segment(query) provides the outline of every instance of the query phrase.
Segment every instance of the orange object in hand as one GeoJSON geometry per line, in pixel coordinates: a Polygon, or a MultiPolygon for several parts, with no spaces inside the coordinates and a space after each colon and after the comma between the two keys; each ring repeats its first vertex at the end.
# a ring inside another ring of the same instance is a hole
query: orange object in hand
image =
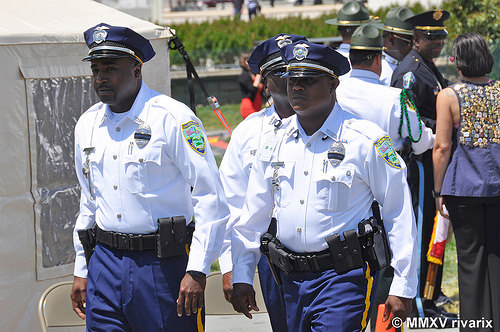
{"type": "Polygon", "coordinates": [[[381,303],[383,304],[379,304],[377,314],[377,318],[375,324],[375,332],[402,332],[403,330],[402,326],[403,322],[400,318],[396,317],[397,318],[393,321],[393,320],[394,318],[392,314],[392,313],[387,321],[383,322],[384,313],[385,309],[385,304],[381,303]],[[387,329],[387,327],[390,323],[392,320],[393,322],[393,326],[389,329],[387,329]]]}

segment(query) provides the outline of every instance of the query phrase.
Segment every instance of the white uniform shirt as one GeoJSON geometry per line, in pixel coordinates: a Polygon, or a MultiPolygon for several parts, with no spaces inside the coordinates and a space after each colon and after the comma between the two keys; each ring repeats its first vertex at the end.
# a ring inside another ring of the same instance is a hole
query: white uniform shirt
{"type": "MultiPolygon", "coordinates": [[[[353,69],[349,78],[342,81],[336,91],[337,95],[337,101],[343,109],[363,119],[371,121],[377,124],[380,128],[388,133],[396,150],[400,150],[403,144],[404,138],[408,136],[408,127],[406,118],[403,119],[403,124],[401,133],[402,137],[398,133],[401,117],[400,95],[401,89],[390,87],[381,83],[377,74],[371,71],[358,69],[353,69]]],[[[412,143],[412,148],[415,154],[420,154],[433,147],[434,137],[431,129],[427,127],[420,120],[422,128],[422,136],[418,143],[412,143]]],[[[408,109],[412,135],[414,139],[418,138],[419,132],[419,121],[415,111],[408,109]]]]}
{"type": "MultiPolygon", "coordinates": [[[[390,294],[410,298],[415,297],[417,285],[415,241],[416,231],[409,190],[406,180],[403,161],[393,152],[391,160],[400,163],[402,167],[391,166],[382,155],[382,150],[386,152],[394,150],[375,149],[375,144],[385,136],[386,148],[388,140],[387,134],[371,122],[359,119],[342,109],[336,104],[328,118],[316,133],[309,137],[303,131],[294,114],[287,129],[283,131],[274,151],[272,162],[278,161],[283,162],[283,167],[278,168],[279,190],[275,191],[275,215],[278,221],[278,238],[286,248],[299,253],[323,251],[328,248],[325,238],[333,234],[355,229],[360,221],[372,215],[371,204],[375,198],[382,206],[384,222],[392,252],[391,264],[395,271],[390,294]],[[328,148],[335,142],[341,142],[345,148],[345,156],[341,163],[335,167],[328,160],[328,148]]],[[[233,229],[232,245],[233,261],[233,283],[252,283],[255,268],[260,256],[260,237],[268,229],[273,202],[272,180],[274,171],[272,163],[258,159],[253,166],[249,181],[247,195],[241,217],[233,229]]]]}
{"type": "Polygon", "coordinates": [[[256,157],[259,153],[259,147],[269,140],[268,135],[275,136],[277,133],[277,128],[281,129],[285,128],[289,119],[280,120],[273,104],[271,106],[259,112],[250,115],[236,127],[232,134],[230,142],[227,148],[219,170],[230,210],[230,218],[227,224],[224,242],[219,259],[219,262],[222,274],[232,271],[231,246],[232,227],[240,218],[241,210],[243,206],[247,190],[248,182],[252,165],[256,157]]]}
{"type": "Polygon", "coordinates": [[[132,107],[118,122],[108,106],[102,103],[95,104],[80,117],[75,129],[75,163],[77,175],[81,188],[80,213],[75,224],[74,243],[76,254],[74,275],[86,278],[87,269],[82,247],[77,234],[78,230],[90,228],[95,222],[103,230],[137,234],[145,234],[157,231],[157,218],[183,215],[190,222],[194,213],[196,223],[187,270],[200,271],[208,275],[212,263],[217,257],[221,247],[226,223],[229,217],[229,212],[215,161],[200,121],[186,105],[152,90],[143,83],[132,107]],[[143,147],[139,149],[133,135],[141,124],[149,125],[152,139],[143,147]],[[83,174],[87,158],[84,148],[94,147],[89,156],[91,187],[83,174]],[[199,141],[189,144],[186,136],[193,135],[193,130],[203,135],[205,147],[199,141]],[[91,191],[95,198],[91,199],[91,191]],[[195,151],[196,145],[200,152],[195,151]]]}
{"type": "Polygon", "coordinates": [[[382,53],[382,69],[380,77],[380,81],[384,83],[385,85],[390,86],[391,86],[391,82],[393,71],[395,70],[399,63],[399,61],[388,54],[384,51],[382,53]]]}

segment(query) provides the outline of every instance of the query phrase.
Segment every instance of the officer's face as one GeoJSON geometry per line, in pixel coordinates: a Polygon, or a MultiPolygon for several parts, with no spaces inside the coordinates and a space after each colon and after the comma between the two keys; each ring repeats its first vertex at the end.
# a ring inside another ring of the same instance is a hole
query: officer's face
{"type": "Polygon", "coordinates": [[[91,61],[91,68],[93,76],[93,83],[95,91],[103,103],[108,104],[113,112],[124,112],[130,109],[140,88],[141,80],[141,65],[129,58],[105,58],[101,59],[96,59],[91,61]]]}
{"type": "Polygon", "coordinates": [[[335,91],[339,81],[328,76],[317,76],[315,77],[292,77],[287,79],[287,85],[288,99],[290,104],[299,117],[312,117],[324,115],[325,112],[330,112],[336,100],[335,91]]]}
{"type": "Polygon", "coordinates": [[[400,61],[409,53],[412,47],[412,38],[411,36],[396,34],[390,34],[390,46],[387,46],[393,50],[391,55],[395,58],[400,61]]]}
{"type": "Polygon", "coordinates": [[[444,42],[446,38],[446,35],[438,36],[433,35],[429,36],[423,33],[417,32],[414,38],[414,44],[416,49],[420,54],[423,57],[428,60],[432,60],[433,58],[437,58],[440,54],[444,46],[444,42]]]}

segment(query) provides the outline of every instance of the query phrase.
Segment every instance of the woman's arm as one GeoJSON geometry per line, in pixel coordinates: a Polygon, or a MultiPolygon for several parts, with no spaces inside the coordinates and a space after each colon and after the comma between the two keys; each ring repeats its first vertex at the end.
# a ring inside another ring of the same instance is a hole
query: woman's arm
{"type": "MultiPolygon", "coordinates": [[[[435,192],[441,192],[441,190],[445,174],[450,159],[452,144],[452,136],[454,120],[458,118],[458,112],[459,108],[457,96],[451,88],[446,88],[439,93],[437,97],[436,108],[437,115],[436,126],[436,136],[433,150],[434,182],[434,188],[435,192]]],[[[436,207],[444,217],[449,217],[446,213],[443,212],[443,200],[441,196],[436,199],[436,207]]]]}

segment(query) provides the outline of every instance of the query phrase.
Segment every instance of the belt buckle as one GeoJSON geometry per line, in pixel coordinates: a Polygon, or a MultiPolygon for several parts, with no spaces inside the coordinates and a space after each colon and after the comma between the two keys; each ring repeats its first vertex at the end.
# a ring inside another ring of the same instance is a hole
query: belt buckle
{"type": "Polygon", "coordinates": [[[309,271],[310,269],[307,258],[306,256],[295,256],[294,259],[296,263],[298,273],[299,272],[309,271]]]}
{"type": "Polygon", "coordinates": [[[116,235],[116,245],[117,249],[122,250],[129,250],[130,248],[130,240],[128,234],[118,233],[116,235]]]}

